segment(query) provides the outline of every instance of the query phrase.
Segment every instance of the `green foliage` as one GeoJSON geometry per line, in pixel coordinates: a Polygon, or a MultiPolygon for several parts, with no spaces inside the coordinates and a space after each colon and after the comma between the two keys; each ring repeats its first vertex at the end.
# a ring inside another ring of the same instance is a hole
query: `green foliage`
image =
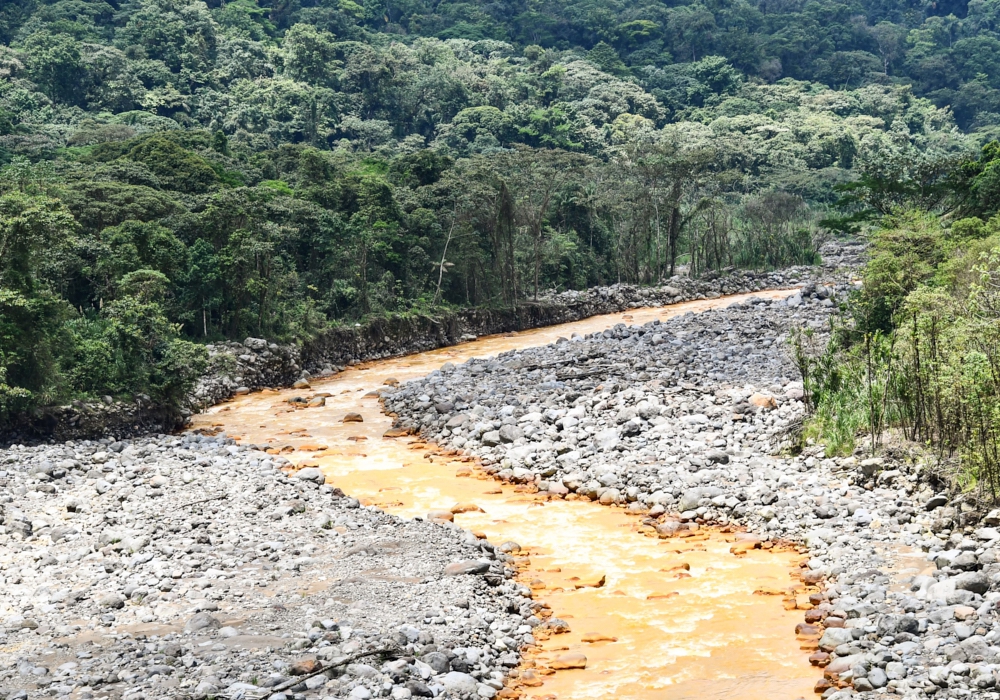
{"type": "MultiPolygon", "coordinates": [[[[851,452],[860,433],[867,432],[872,452],[877,448],[887,430],[898,430],[907,439],[925,444],[946,457],[957,457],[961,467],[956,480],[963,487],[977,486],[994,498],[1000,496],[1000,321],[1000,217],[986,221],[973,217],[956,220],[949,227],[939,215],[909,209],[884,218],[871,236],[871,256],[862,273],[863,285],[851,298],[847,316],[835,330],[833,341],[822,355],[804,353],[803,372],[814,410],[805,435],[825,441],[829,454],[851,452]]],[[[956,176],[960,183],[967,166],[963,164],[956,176]]],[[[971,188],[974,177],[963,180],[971,188]]]]}
{"type": "Polygon", "coordinates": [[[28,76],[37,83],[42,90],[50,99],[71,104],[78,104],[83,96],[82,91],[85,73],[85,67],[78,42],[73,37],[63,34],[54,34],[46,32],[37,32],[26,38],[21,48],[27,57],[28,76]]]}
{"type": "Polygon", "coordinates": [[[991,141],[982,147],[979,158],[962,163],[956,178],[955,186],[959,194],[959,209],[965,215],[986,218],[1000,212],[1000,141],[991,141]]]}
{"type": "Polygon", "coordinates": [[[142,140],[128,152],[127,158],[145,165],[160,181],[167,188],[189,193],[205,193],[219,180],[212,166],[202,158],[188,151],[173,141],[159,136],[153,136],[142,140]]]}
{"type": "Polygon", "coordinates": [[[333,322],[445,305],[514,305],[548,290],[620,282],[655,283],[681,272],[700,274],[735,266],[769,268],[817,262],[816,237],[841,184],[842,210],[824,225],[864,232],[889,214],[899,220],[879,236],[868,283],[886,293],[879,306],[869,298],[868,324],[886,332],[908,295],[922,284],[954,289],[971,283],[972,259],[989,250],[996,232],[996,146],[971,153],[1000,129],[996,53],[1000,32],[988,6],[973,3],[966,17],[940,17],[941,10],[895,2],[762,8],[748,4],[580,2],[482,4],[332,0],[297,2],[166,0],[0,2],[0,230],[6,249],[0,259],[0,412],[78,396],[150,394],[167,404],[178,399],[198,362],[192,342],[261,335],[282,340],[303,339],[333,322]],[[954,225],[941,231],[899,212],[911,206],[953,215],[954,225]]]}
{"type": "Polygon", "coordinates": [[[160,273],[149,270],[137,270],[127,274],[119,283],[119,297],[106,305],[98,317],[76,320],[68,324],[72,338],[73,353],[68,362],[67,382],[74,392],[95,395],[131,395],[146,393],[167,407],[178,405],[187,390],[207,364],[207,355],[203,347],[177,338],[179,328],[167,320],[160,302],[167,290],[169,281],[160,273]]]}

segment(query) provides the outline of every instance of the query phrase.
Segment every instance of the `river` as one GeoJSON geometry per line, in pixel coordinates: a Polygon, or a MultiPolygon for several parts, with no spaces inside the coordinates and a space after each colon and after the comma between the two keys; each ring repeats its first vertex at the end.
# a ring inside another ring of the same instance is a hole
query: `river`
{"type": "Polygon", "coordinates": [[[320,465],[332,484],[367,503],[404,516],[443,516],[495,543],[518,542],[519,578],[571,631],[551,636],[528,650],[503,695],[561,699],[614,698],[779,700],[811,696],[821,673],[807,662],[816,640],[796,637],[795,629],[809,605],[795,574],[804,555],[791,548],[732,552],[739,533],[709,528],[685,538],[658,539],[638,514],[579,500],[546,500],[525,488],[500,484],[478,471],[469,457],[438,448],[412,436],[383,438],[393,420],[382,413],[375,392],[386,385],[422,376],[448,362],[457,363],[514,349],[546,344],[575,333],[593,333],[620,323],[635,324],[723,306],[752,296],[785,297],[795,290],[783,290],[691,302],[593,317],[582,321],[478,340],[443,349],[359,365],[324,380],[313,381],[310,390],[267,390],[239,397],[195,417],[192,428],[224,433],[245,442],[270,445],[297,465],[320,465]],[[288,398],[324,396],[326,406],[303,409],[288,404],[288,398]],[[554,661],[576,659],[586,657],[586,668],[552,671],[554,661]],[[347,413],[358,413],[363,422],[343,422],[347,413]]]}

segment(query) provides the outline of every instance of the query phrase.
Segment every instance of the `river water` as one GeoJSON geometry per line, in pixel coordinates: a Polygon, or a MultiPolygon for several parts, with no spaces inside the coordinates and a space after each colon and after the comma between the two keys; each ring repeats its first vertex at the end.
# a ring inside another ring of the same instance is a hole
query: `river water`
{"type": "MultiPolygon", "coordinates": [[[[806,660],[816,641],[794,634],[808,604],[795,575],[803,555],[792,550],[731,552],[738,533],[707,529],[687,538],[657,539],[637,514],[580,500],[547,500],[523,488],[500,484],[478,471],[472,459],[425,443],[416,437],[384,438],[393,420],[382,413],[374,392],[388,383],[420,377],[444,364],[552,342],[560,337],[599,331],[619,323],[637,324],[723,306],[753,295],[743,295],[593,317],[579,322],[482,339],[457,346],[356,366],[302,390],[267,390],[239,397],[195,417],[193,427],[272,447],[294,463],[321,466],[329,482],[364,502],[404,516],[426,516],[433,511],[452,511],[455,523],[497,543],[519,542],[519,578],[559,618],[567,622],[571,631],[539,640],[502,694],[552,699],[633,698],[668,700],[775,700],[811,697],[820,673],[806,660]],[[324,407],[294,409],[286,399],[327,394],[324,407]],[[586,657],[586,668],[554,671],[548,667],[557,659],[577,658],[586,657]],[[363,422],[342,422],[350,412],[361,414],[363,422]]],[[[756,294],[780,299],[794,289],[756,294]]]]}

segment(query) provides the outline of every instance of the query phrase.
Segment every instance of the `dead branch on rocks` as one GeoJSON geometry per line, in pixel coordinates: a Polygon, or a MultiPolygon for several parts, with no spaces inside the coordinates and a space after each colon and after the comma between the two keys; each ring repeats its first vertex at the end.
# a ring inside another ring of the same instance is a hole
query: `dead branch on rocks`
{"type": "Polygon", "coordinates": [[[265,695],[281,692],[301,683],[308,679],[326,672],[330,670],[356,661],[366,657],[379,655],[398,656],[400,650],[395,647],[388,647],[359,653],[343,658],[324,666],[322,665],[314,671],[294,678],[279,685],[271,688],[267,688],[265,695]]]}

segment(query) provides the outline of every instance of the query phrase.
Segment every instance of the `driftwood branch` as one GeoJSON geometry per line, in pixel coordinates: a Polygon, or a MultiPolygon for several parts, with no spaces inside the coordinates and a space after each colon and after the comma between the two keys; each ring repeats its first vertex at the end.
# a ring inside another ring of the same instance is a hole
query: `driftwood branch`
{"type": "Polygon", "coordinates": [[[573,356],[559,360],[522,366],[517,368],[517,371],[529,371],[541,369],[546,369],[560,366],[568,364],[575,364],[584,362],[598,358],[605,357],[607,353],[601,352],[587,354],[578,356],[573,356]]]}
{"type": "Polygon", "coordinates": [[[227,498],[229,496],[226,494],[219,495],[198,500],[183,504],[180,506],[181,508],[203,503],[227,498]]]}
{"type": "Polygon", "coordinates": [[[611,374],[615,368],[609,366],[605,366],[592,369],[584,370],[577,373],[567,372],[557,373],[557,379],[561,380],[570,379],[580,379],[587,378],[603,374],[611,374]]]}
{"type": "Polygon", "coordinates": [[[330,670],[353,662],[366,657],[371,656],[385,654],[395,654],[399,651],[397,648],[389,647],[356,654],[343,658],[326,666],[322,666],[313,672],[296,677],[286,682],[274,687],[266,689],[269,694],[281,692],[301,683],[308,679],[330,670]]]}

